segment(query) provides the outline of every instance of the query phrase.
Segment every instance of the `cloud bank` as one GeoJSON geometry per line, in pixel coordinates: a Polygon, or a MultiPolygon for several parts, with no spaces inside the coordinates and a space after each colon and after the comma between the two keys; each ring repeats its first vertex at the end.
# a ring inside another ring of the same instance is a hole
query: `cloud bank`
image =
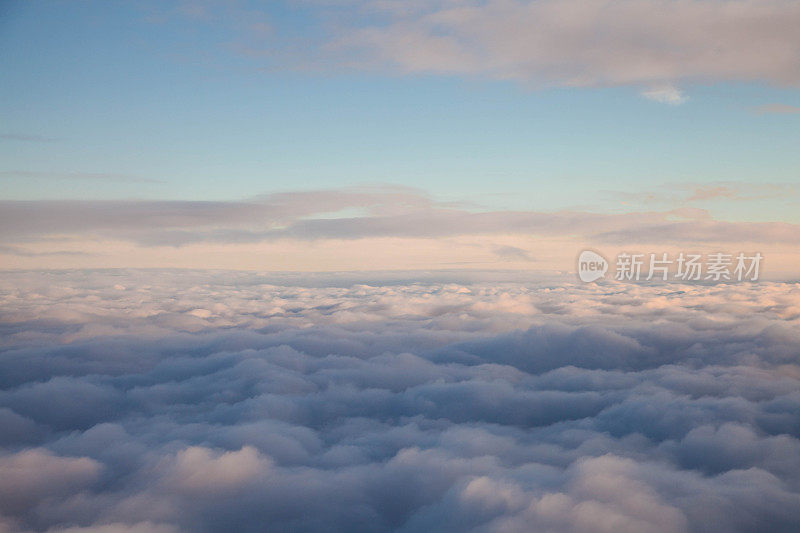
{"type": "Polygon", "coordinates": [[[291,0],[278,5],[305,22],[299,27],[270,11],[204,0],[157,7],[147,18],[161,20],[178,16],[193,24],[216,24],[227,28],[236,38],[223,44],[267,69],[287,68],[305,71],[341,71],[356,70],[405,75],[426,74],[515,81],[530,87],[632,87],[651,100],[676,106],[688,100],[680,87],[719,82],[753,82],[793,88],[800,84],[800,41],[796,29],[800,24],[800,6],[793,0],[317,0],[291,0]]]}
{"type": "Polygon", "coordinates": [[[517,282],[372,280],[368,286],[340,276],[264,276],[251,272],[133,271],[7,272],[0,275],[0,447],[0,529],[7,531],[454,531],[651,532],[704,531],[796,531],[800,521],[800,285],[781,283],[728,286],[577,284],[561,279],[517,282]]]}
{"type": "MultiPolygon", "coordinates": [[[[795,29],[800,25],[800,6],[794,0],[534,0],[451,0],[423,1],[389,0],[307,1],[292,3],[321,16],[327,23],[324,38],[318,39],[303,53],[297,53],[299,38],[285,54],[289,63],[304,68],[353,68],[412,74],[456,75],[519,81],[527,85],[587,87],[633,86],[655,101],[678,104],[685,100],[677,85],[734,81],[763,82],[779,86],[797,86],[800,81],[800,40],[795,29]]],[[[254,57],[275,57],[280,44],[263,41],[262,22],[254,22],[251,28],[239,25],[244,36],[240,51],[254,57]]]]}
{"type": "MultiPolygon", "coordinates": [[[[675,250],[728,251],[759,251],[769,254],[771,273],[780,276],[796,275],[800,226],[789,222],[720,221],[700,207],[669,208],[665,205],[698,205],[714,199],[745,201],[774,196],[789,197],[798,191],[789,186],[769,184],[757,188],[722,182],[657,193],[663,209],[617,213],[568,210],[551,212],[487,210],[435,200],[422,191],[397,185],[281,193],[237,201],[0,201],[0,256],[10,268],[172,267],[243,268],[262,270],[360,270],[468,268],[535,268],[549,270],[569,270],[581,248],[598,247],[614,253],[623,248],[655,253],[675,250]]],[[[632,193],[619,198],[643,201],[632,193]]]]}
{"type": "Polygon", "coordinates": [[[392,63],[407,71],[477,74],[547,83],[583,86],[668,83],[684,80],[766,80],[774,83],[796,85],[800,80],[800,68],[795,59],[800,51],[800,39],[794,30],[800,23],[800,6],[791,0],[707,0],[699,1],[627,0],[620,2],[604,0],[578,1],[574,0],[512,1],[503,0],[467,1],[438,2],[374,2],[363,2],[361,8],[385,13],[385,23],[371,25],[342,38],[343,43],[364,47],[371,57],[392,63]]]}

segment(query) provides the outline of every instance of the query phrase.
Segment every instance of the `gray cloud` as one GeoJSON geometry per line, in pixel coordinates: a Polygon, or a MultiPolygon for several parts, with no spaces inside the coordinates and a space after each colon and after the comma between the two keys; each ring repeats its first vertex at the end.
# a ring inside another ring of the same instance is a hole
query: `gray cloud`
{"type": "Polygon", "coordinates": [[[575,284],[563,279],[518,282],[448,281],[369,278],[371,285],[339,275],[300,277],[224,271],[124,271],[4,272],[0,277],[0,490],[0,521],[8,531],[253,531],[268,526],[275,531],[734,531],[795,531],[800,523],[800,389],[798,284],[768,283],[735,286],[575,284]]]}
{"type": "MultiPolygon", "coordinates": [[[[375,187],[274,194],[238,202],[164,201],[0,201],[0,236],[8,243],[55,237],[114,238],[149,246],[179,246],[198,242],[243,243],[284,239],[309,240],[393,237],[437,238],[445,236],[511,234],[580,237],[613,244],[649,242],[674,243],[740,242],[781,243],[800,243],[800,227],[790,223],[731,222],[714,220],[702,209],[689,209],[613,214],[582,212],[469,211],[460,206],[435,202],[418,190],[396,187],[375,187]]],[[[715,191],[695,188],[693,195],[734,194],[732,190],[715,191]]],[[[502,256],[509,257],[509,247],[495,249],[502,256]]],[[[515,252],[516,260],[524,257],[515,252]]],[[[764,194],[775,194],[771,188],[764,194]]]]}
{"type": "Polygon", "coordinates": [[[800,107],[784,104],[779,104],[766,104],[755,107],[755,111],[759,114],[796,114],[800,113],[800,107]]]}
{"type": "Polygon", "coordinates": [[[629,85],[643,87],[645,96],[668,103],[680,103],[684,96],[670,84],[683,82],[764,81],[780,85],[800,84],[800,68],[795,60],[800,52],[800,40],[794,30],[800,23],[800,6],[791,0],[693,1],[629,0],[620,3],[605,0],[485,1],[458,0],[441,2],[340,2],[344,5],[358,6],[364,23],[349,26],[329,47],[333,50],[357,51],[359,55],[345,57],[351,65],[414,72],[472,75],[519,80],[537,85],[600,86],[629,85]]]}
{"type": "Polygon", "coordinates": [[[28,251],[21,247],[17,246],[4,246],[0,245],[0,253],[2,253],[25,257],[38,257],[61,256],[91,256],[87,253],[78,251],[70,251],[58,250],[43,252],[34,252],[28,251]]]}
{"type": "Polygon", "coordinates": [[[301,0],[288,3],[323,29],[315,39],[282,27],[266,13],[227,5],[221,10],[216,2],[194,2],[190,10],[163,8],[158,20],[180,15],[193,24],[206,24],[210,17],[217,24],[227,24],[239,37],[232,49],[254,61],[270,62],[261,69],[289,68],[303,71],[362,70],[406,74],[438,74],[517,81],[531,87],[565,86],[578,87],[634,86],[647,99],[678,106],[689,98],[677,85],[738,81],[763,82],[779,86],[796,86],[800,81],[800,41],[795,30],[800,23],[800,7],[794,0],[626,0],[621,2],[606,0],[301,0]]]}
{"type": "Polygon", "coordinates": [[[15,133],[0,133],[0,140],[12,141],[35,142],[41,142],[45,143],[52,142],[56,141],[57,139],[49,137],[38,135],[25,134],[15,133]]]}
{"type": "Polygon", "coordinates": [[[505,260],[516,261],[534,261],[529,252],[521,248],[513,246],[499,246],[494,249],[494,253],[499,257],[505,260]]]}
{"type": "MultiPolygon", "coordinates": [[[[6,239],[77,233],[99,234],[143,242],[161,235],[172,244],[202,240],[244,239],[245,232],[236,228],[263,227],[281,227],[308,216],[340,212],[346,209],[365,209],[367,214],[390,216],[394,213],[418,209],[429,209],[432,203],[425,195],[413,189],[398,187],[365,188],[284,193],[278,193],[241,202],[203,201],[1,201],[0,232],[6,239]]],[[[254,239],[267,239],[266,234],[254,239]]]]}

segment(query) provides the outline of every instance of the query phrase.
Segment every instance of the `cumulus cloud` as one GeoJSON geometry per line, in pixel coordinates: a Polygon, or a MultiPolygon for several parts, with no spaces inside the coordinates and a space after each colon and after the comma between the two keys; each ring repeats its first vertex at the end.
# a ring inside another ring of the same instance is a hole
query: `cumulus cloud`
{"type": "MultiPolygon", "coordinates": [[[[679,509],[663,502],[653,488],[638,479],[637,471],[643,467],[634,461],[609,455],[578,460],[568,470],[565,492],[549,492],[539,496],[533,494],[515,482],[499,481],[484,476],[474,478],[457,490],[456,502],[447,501],[447,509],[435,509],[451,513],[486,513],[486,522],[481,529],[488,531],[565,531],[586,533],[641,532],[661,533],[686,531],[688,524],[685,514],[679,509]]],[[[437,516],[435,522],[444,518],[457,521],[459,516],[437,516]]],[[[430,510],[426,518],[431,519],[436,511],[430,510]]],[[[438,523],[429,523],[432,528],[438,527],[438,523]]]]}
{"type": "Polygon", "coordinates": [[[800,368],[796,359],[800,342],[800,286],[794,282],[735,285],[579,284],[564,278],[503,280],[496,272],[492,281],[473,274],[431,276],[269,275],[241,272],[103,270],[99,271],[5,272],[0,277],[0,418],[5,430],[0,441],[0,523],[8,531],[246,531],[266,528],[277,531],[680,531],[796,531],[800,518],[800,368]]]}
{"type": "Polygon", "coordinates": [[[265,470],[269,468],[269,460],[260,457],[258,451],[251,446],[244,447],[240,450],[214,454],[212,450],[202,447],[194,446],[182,450],[177,453],[169,477],[169,483],[180,489],[190,491],[216,490],[240,487],[256,477],[265,470]]]}
{"type": "Polygon", "coordinates": [[[14,514],[34,506],[39,502],[55,497],[67,497],[91,485],[98,477],[101,467],[99,463],[87,457],[62,457],[56,456],[46,449],[32,448],[0,456],[0,509],[2,513],[14,514]]]}

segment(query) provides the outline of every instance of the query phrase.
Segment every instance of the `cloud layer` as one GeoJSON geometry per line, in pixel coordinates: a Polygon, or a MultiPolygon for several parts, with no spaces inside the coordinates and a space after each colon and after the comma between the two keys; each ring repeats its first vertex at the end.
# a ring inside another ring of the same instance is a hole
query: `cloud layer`
{"type": "Polygon", "coordinates": [[[225,47],[270,68],[289,68],[303,71],[362,70],[394,74],[429,74],[515,81],[531,87],[633,87],[653,101],[676,105],[688,100],[680,87],[717,82],[755,82],[784,87],[800,85],[800,41],[796,29],[800,24],[800,6],[792,0],[298,0],[278,4],[304,22],[299,27],[270,11],[206,0],[156,7],[155,21],[177,16],[198,25],[212,23],[229,28],[235,42],[225,41],[225,47]]]}
{"type": "Polygon", "coordinates": [[[299,531],[723,531],[795,531],[800,523],[800,335],[800,287],[796,284],[767,283],[734,286],[578,285],[562,279],[520,282],[371,281],[368,286],[340,276],[263,276],[249,272],[134,271],[6,272],[0,278],[0,425],[0,528],[9,531],[299,531]]]}
{"type": "Polygon", "coordinates": [[[639,198],[636,194],[617,194],[621,199],[658,204],[659,210],[618,213],[579,211],[494,211],[436,201],[420,190],[394,186],[352,188],[283,193],[237,201],[0,201],[0,256],[12,268],[176,267],[243,268],[266,270],[359,270],[469,268],[534,268],[546,270],[569,270],[581,248],[601,247],[613,255],[623,248],[646,253],[688,250],[715,252],[761,251],[769,256],[768,275],[784,278],[796,274],[800,226],[791,222],[720,221],[700,207],[669,208],[675,205],[699,205],[717,199],[740,202],[778,196],[789,198],[797,192],[792,186],[776,184],[745,188],[742,184],[720,182],[704,186],[685,184],[639,198]]]}
{"type": "Polygon", "coordinates": [[[792,0],[588,0],[452,0],[428,2],[386,1],[310,2],[319,6],[335,6],[334,14],[348,13],[327,45],[328,53],[341,55],[341,61],[354,67],[391,69],[409,73],[457,74],[519,80],[532,85],[579,86],[637,86],[659,102],[680,103],[684,97],[671,85],[677,83],[732,81],[763,81],[774,84],[796,86],[800,81],[800,40],[795,29],[800,25],[800,6],[792,0]]]}
{"type": "MultiPolygon", "coordinates": [[[[715,220],[704,209],[688,208],[615,214],[572,211],[545,212],[470,210],[462,206],[436,202],[419,190],[400,187],[376,187],[326,190],[274,194],[245,201],[178,201],[78,200],[0,201],[0,236],[7,242],[80,236],[120,239],[147,246],[179,246],[200,242],[242,243],[294,239],[305,241],[324,239],[357,239],[377,237],[408,237],[431,238],[484,234],[577,235],[607,243],[634,242],[755,242],[800,244],[800,229],[797,224],[778,222],[730,222],[715,220]]],[[[700,201],[719,197],[745,199],[723,183],[696,189],[689,201],[700,201]]],[[[763,194],[792,194],[797,192],[789,186],[780,189],[768,184],[756,189],[763,194]]]]}

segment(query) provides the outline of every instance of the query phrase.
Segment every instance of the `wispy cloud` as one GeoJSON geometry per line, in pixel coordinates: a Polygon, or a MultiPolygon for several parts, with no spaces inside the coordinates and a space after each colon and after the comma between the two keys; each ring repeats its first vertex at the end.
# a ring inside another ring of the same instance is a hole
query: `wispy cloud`
{"type": "MultiPolygon", "coordinates": [[[[310,240],[409,237],[434,239],[447,236],[500,234],[609,236],[627,234],[655,240],[685,242],[694,240],[728,242],[742,239],[800,243],[800,227],[787,223],[736,222],[716,221],[704,210],[635,211],[621,214],[609,214],[574,211],[545,212],[531,211],[472,211],[439,205],[423,194],[406,191],[353,188],[276,194],[239,202],[148,201],[0,201],[1,234],[8,239],[25,239],[61,234],[103,235],[153,246],[178,246],[198,242],[244,243],[281,239],[310,240]],[[362,209],[362,215],[330,216],[351,209],[362,209]]],[[[686,193],[696,200],[734,196],[732,188],[720,187],[694,188],[686,193]]]]}
{"type": "Polygon", "coordinates": [[[772,103],[774,104],[766,104],[755,107],[755,111],[759,114],[800,114],[800,107],[784,104],[772,103]]]}
{"type": "MultiPolygon", "coordinates": [[[[529,269],[533,260],[537,267],[559,269],[572,262],[573,251],[587,245],[617,248],[639,244],[666,250],[676,248],[770,248],[774,262],[782,273],[800,244],[800,226],[792,223],[719,220],[703,209],[636,210],[622,213],[578,211],[502,211],[474,210],[436,202],[422,192],[400,188],[370,188],[280,193],[238,202],[144,201],[0,201],[0,240],[20,251],[7,250],[6,257],[17,256],[16,265],[43,265],[32,259],[54,251],[77,251],[103,255],[104,266],[166,266],[219,265],[215,268],[255,268],[309,270],[368,270],[394,268],[435,268],[453,264],[510,265],[529,269]]],[[[734,194],[726,188],[702,191],[688,190],[684,194],[706,199],[734,194]]],[[[95,264],[75,258],[74,264],[95,264]]]]}
{"type": "Polygon", "coordinates": [[[685,103],[688,99],[681,90],[673,86],[663,86],[643,91],[642,96],[650,100],[661,103],[672,105],[679,105],[685,103]]]}
{"type": "Polygon", "coordinates": [[[456,74],[518,80],[535,85],[668,87],[645,90],[657,100],[677,105],[686,99],[672,84],[699,81],[759,80],[777,84],[800,83],[800,67],[795,59],[800,55],[800,38],[796,30],[800,23],[800,4],[791,0],[690,1],[630,0],[619,2],[604,0],[547,0],[528,2],[454,0],[445,2],[337,2],[343,7],[356,5],[363,17],[353,17],[357,22],[346,28],[326,47],[332,53],[343,53],[351,66],[444,74],[456,74]]]}
{"type": "MultiPolygon", "coordinates": [[[[756,81],[779,85],[800,84],[800,38],[795,28],[800,27],[800,4],[792,0],[622,0],[540,0],[536,2],[499,0],[447,0],[441,1],[303,0],[304,16],[316,16],[325,21],[326,31],[313,35],[292,35],[289,27],[282,41],[276,41],[272,32],[239,31],[242,37],[232,48],[256,60],[273,62],[267,68],[293,68],[301,70],[359,69],[406,74],[441,74],[517,81],[531,87],[555,86],[588,87],[633,86],[655,101],[676,105],[688,98],[677,86],[685,87],[698,82],[756,81]]],[[[258,20],[257,13],[241,9],[229,24],[236,28],[242,27],[237,20],[258,20]]],[[[205,3],[185,15],[191,20],[194,10],[207,11],[205,3]]]]}
{"type": "Polygon", "coordinates": [[[24,257],[40,257],[63,256],[83,257],[93,255],[86,252],[71,250],[55,250],[40,252],[33,252],[18,246],[10,246],[0,245],[0,254],[5,254],[24,257]]]}
{"type": "Polygon", "coordinates": [[[0,171],[0,178],[16,178],[35,179],[58,180],[91,180],[124,183],[162,183],[159,180],[126,174],[117,173],[73,172],[51,172],[16,170],[8,170],[6,171],[0,171]]]}
{"type": "Polygon", "coordinates": [[[0,140],[12,141],[35,142],[40,142],[45,143],[54,142],[58,140],[54,138],[38,135],[25,134],[13,133],[0,133],[0,140]]]}
{"type": "Polygon", "coordinates": [[[515,246],[506,245],[502,246],[499,246],[494,249],[495,254],[502,259],[512,261],[533,261],[534,259],[527,250],[515,246]]]}
{"type": "Polygon", "coordinates": [[[701,202],[711,200],[756,201],[780,198],[789,198],[800,194],[800,184],[782,183],[758,183],[732,182],[716,182],[705,184],[677,184],[672,187],[686,194],[685,201],[690,202],[701,202]]]}
{"type": "Polygon", "coordinates": [[[800,195],[800,185],[788,183],[754,183],[731,181],[719,181],[707,183],[667,183],[652,189],[634,192],[628,191],[605,191],[610,198],[622,200],[623,204],[656,207],[675,206],[684,205],[688,203],[696,205],[718,200],[744,202],[750,202],[781,198],[789,198],[800,195]]]}

